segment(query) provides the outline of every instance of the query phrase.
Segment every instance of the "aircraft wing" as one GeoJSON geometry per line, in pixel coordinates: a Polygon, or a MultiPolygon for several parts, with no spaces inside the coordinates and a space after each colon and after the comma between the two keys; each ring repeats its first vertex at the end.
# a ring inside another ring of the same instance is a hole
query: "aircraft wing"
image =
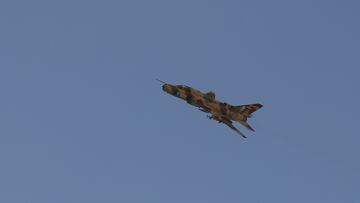
{"type": "Polygon", "coordinates": [[[225,118],[224,117],[221,121],[235,131],[240,135],[245,138],[247,137],[237,129],[232,123],[233,122],[225,118]]]}
{"type": "Polygon", "coordinates": [[[212,115],[207,117],[210,119],[213,119],[218,121],[219,123],[223,123],[225,124],[233,130],[237,132],[240,135],[245,138],[247,137],[237,129],[232,123],[232,121],[222,116],[220,116],[212,114],[212,115]]]}

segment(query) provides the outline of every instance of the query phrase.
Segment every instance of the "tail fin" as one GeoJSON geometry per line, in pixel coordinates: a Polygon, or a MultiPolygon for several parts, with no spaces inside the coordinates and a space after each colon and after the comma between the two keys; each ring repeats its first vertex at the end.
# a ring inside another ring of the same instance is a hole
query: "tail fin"
{"type": "Polygon", "coordinates": [[[251,114],[262,107],[264,105],[262,105],[258,103],[254,104],[250,104],[246,105],[234,106],[232,107],[234,112],[239,113],[247,117],[251,117],[251,114]]]}
{"type": "Polygon", "coordinates": [[[254,112],[262,107],[263,105],[256,103],[257,104],[252,104],[236,106],[233,106],[231,110],[235,112],[236,113],[240,114],[244,116],[245,117],[238,121],[247,128],[252,131],[256,131],[246,122],[247,120],[247,118],[251,117],[253,112],[254,112]]]}

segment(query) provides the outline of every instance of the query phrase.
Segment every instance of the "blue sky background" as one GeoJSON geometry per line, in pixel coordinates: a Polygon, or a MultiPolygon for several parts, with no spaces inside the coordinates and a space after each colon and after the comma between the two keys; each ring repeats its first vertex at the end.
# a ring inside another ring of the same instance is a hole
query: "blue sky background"
{"type": "Polygon", "coordinates": [[[252,1],[159,1],[85,1],[81,0],[43,1],[13,1],[1,0],[0,6],[0,202],[14,203],[113,202],[155,203],[182,202],[194,203],[231,202],[294,202],[360,202],[359,117],[360,14],[358,1],[309,0],[295,1],[252,1]],[[219,99],[235,105],[260,102],[265,106],[248,121],[257,130],[253,133],[236,124],[249,138],[245,140],[226,127],[206,118],[205,114],[179,100],[164,93],[155,77],[174,84],[185,84],[204,91],[215,90],[219,99]]]}

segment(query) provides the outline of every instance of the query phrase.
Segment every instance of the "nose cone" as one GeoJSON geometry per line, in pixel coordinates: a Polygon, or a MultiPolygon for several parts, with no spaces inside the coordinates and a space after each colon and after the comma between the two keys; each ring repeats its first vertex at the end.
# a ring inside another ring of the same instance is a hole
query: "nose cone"
{"type": "Polygon", "coordinates": [[[173,96],[174,91],[176,88],[172,85],[168,84],[164,84],[162,87],[163,91],[167,92],[165,93],[172,94],[173,96]]]}
{"type": "Polygon", "coordinates": [[[165,83],[162,87],[163,91],[167,92],[167,93],[171,94],[172,90],[172,85],[166,84],[165,83]]]}
{"type": "Polygon", "coordinates": [[[162,87],[163,91],[168,92],[169,87],[168,86],[170,85],[164,84],[162,87]]]}

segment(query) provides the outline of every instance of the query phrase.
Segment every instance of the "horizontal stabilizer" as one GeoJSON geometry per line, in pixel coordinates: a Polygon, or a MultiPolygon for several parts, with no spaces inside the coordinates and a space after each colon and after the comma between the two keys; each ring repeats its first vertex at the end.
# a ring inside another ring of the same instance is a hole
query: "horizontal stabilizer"
{"type": "Polygon", "coordinates": [[[252,131],[256,131],[245,121],[238,121],[247,128],[252,131]]]}

